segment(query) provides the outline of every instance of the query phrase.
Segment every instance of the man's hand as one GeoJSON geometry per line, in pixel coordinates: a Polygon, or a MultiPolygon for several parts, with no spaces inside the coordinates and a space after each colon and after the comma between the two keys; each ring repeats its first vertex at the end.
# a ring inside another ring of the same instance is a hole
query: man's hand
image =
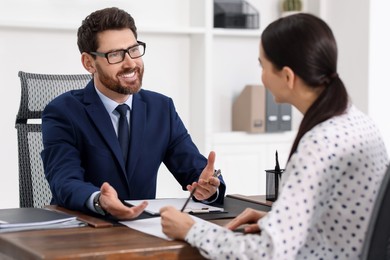
{"type": "Polygon", "coordinates": [[[187,189],[191,192],[196,186],[197,188],[194,195],[194,197],[198,200],[205,200],[209,198],[216,193],[217,190],[220,185],[220,181],[217,177],[213,177],[214,171],[214,167],[215,159],[216,155],[215,152],[211,151],[208,157],[208,161],[206,166],[203,170],[198,181],[199,182],[193,182],[192,185],[187,185],[187,189]]]}
{"type": "Polygon", "coordinates": [[[100,204],[102,208],[110,214],[118,219],[123,220],[132,219],[138,217],[144,210],[148,204],[146,201],[142,202],[141,204],[137,206],[129,207],[125,206],[119,199],[116,190],[106,182],[102,184],[100,191],[101,191],[100,200],[100,204]]]}

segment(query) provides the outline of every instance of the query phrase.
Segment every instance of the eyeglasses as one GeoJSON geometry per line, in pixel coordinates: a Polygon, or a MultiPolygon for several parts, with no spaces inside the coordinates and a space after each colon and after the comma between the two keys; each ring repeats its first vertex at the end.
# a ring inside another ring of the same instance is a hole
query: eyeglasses
{"type": "Polygon", "coordinates": [[[127,52],[131,58],[134,59],[138,58],[144,55],[146,47],[146,43],[140,41],[136,41],[138,45],[130,47],[127,49],[118,50],[110,52],[105,53],[97,52],[90,52],[90,54],[106,58],[109,64],[114,64],[122,62],[124,59],[127,52]]]}

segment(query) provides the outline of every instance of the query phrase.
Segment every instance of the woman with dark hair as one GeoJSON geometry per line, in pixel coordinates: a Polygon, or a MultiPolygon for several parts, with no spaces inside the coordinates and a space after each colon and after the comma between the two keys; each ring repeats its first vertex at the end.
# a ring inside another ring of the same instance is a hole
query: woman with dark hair
{"type": "Polygon", "coordinates": [[[276,102],[292,104],[304,115],[295,140],[282,178],[279,196],[269,213],[247,209],[224,227],[218,227],[206,222],[195,222],[193,218],[170,207],[166,207],[161,210],[162,227],[165,234],[173,239],[183,239],[198,249],[206,258],[223,259],[357,259],[361,251],[374,201],[388,162],[388,156],[380,134],[373,121],[350,103],[346,89],[337,72],[337,47],[332,31],[324,21],[310,14],[296,14],[278,20],[270,24],[262,34],[259,53],[259,61],[262,67],[262,80],[265,87],[272,92],[276,102]],[[244,235],[238,235],[231,231],[243,224],[247,224],[244,235]]]}

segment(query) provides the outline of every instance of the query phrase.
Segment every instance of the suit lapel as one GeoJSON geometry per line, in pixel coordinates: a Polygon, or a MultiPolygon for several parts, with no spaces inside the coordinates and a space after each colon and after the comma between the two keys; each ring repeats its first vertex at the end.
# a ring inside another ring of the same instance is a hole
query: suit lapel
{"type": "Polygon", "coordinates": [[[133,94],[133,100],[131,116],[131,125],[130,150],[128,155],[127,164],[127,171],[128,179],[130,182],[134,173],[140,154],[142,147],[143,141],[143,137],[146,121],[146,104],[142,100],[140,94],[133,94]]]}
{"type": "Polygon", "coordinates": [[[85,89],[84,101],[86,105],[86,110],[91,119],[95,125],[97,130],[101,135],[108,145],[114,154],[121,166],[122,170],[125,175],[126,171],[122,153],[116,134],[111,122],[110,116],[109,116],[94,87],[93,81],[91,81],[85,89]]]}

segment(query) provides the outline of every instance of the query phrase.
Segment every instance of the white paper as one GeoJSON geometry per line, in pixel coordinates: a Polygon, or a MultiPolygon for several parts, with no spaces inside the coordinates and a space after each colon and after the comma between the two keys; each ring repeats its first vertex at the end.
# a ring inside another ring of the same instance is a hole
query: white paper
{"type": "MultiPolygon", "coordinates": [[[[145,200],[148,202],[148,206],[146,207],[145,211],[153,215],[158,215],[161,208],[165,206],[172,206],[178,210],[181,210],[187,199],[188,198],[170,198],[166,199],[155,199],[145,200]]],[[[191,199],[187,205],[184,211],[185,212],[201,213],[222,212],[225,210],[220,207],[211,206],[200,202],[196,202],[191,199]]],[[[125,200],[126,203],[135,206],[141,204],[144,200],[125,200]]]]}
{"type": "Polygon", "coordinates": [[[168,240],[173,240],[169,238],[162,232],[161,219],[161,217],[153,217],[151,218],[128,221],[120,221],[120,223],[128,227],[139,231],[145,233],[168,240]]]}
{"type": "MultiPolygon", "coordinates": [[[[167,240],[173,240],[165,235],[162,231],[161,221],[161,217],[154,217],[150,218],[137,220],[124,221],[120,221],[120,223],[130,228],[137,230],[141,232],[161,238],[167,240]]],[[[192,215],[190,215],[194,220],[196,222],[204,222],[206,221],[202,219],[192,215]]],[[[210,222],[207,222],[213,225],[217,225],[210,222]]]]}

